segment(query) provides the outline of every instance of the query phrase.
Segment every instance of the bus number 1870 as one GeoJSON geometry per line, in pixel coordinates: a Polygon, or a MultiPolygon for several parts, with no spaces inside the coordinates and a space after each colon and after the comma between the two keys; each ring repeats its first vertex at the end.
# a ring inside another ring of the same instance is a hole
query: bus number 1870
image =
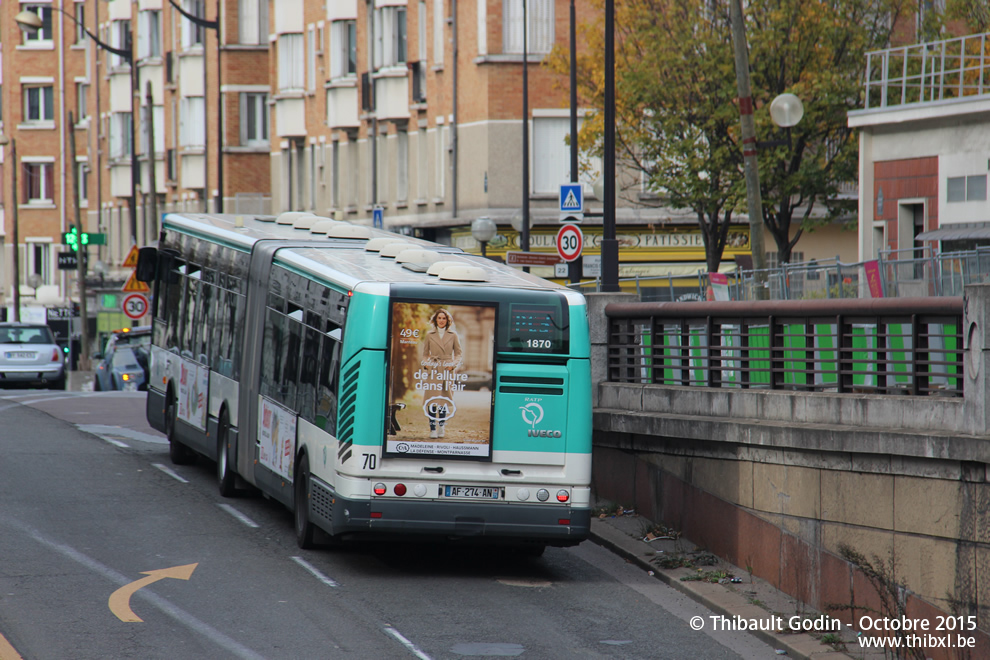
{"type": "Polygon", "coordinates": [[[529,348],[546,349],[552,349],[552,344],[551,340],[547,339],[531,339],[526,341],[529,348]]]}

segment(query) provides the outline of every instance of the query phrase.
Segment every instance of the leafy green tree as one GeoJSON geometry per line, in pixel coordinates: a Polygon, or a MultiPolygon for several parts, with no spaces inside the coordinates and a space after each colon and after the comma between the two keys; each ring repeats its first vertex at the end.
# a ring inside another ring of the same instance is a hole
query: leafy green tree
{"type": "MultiPolygon", "coordinates": [[[[718,270],[733,214],[746,207],[738,102],[731,37],[728,0],[616,0],[616,156],[619,166],[640,173],[663,206],[693,210],[704,237],[708,270],[718,270]]],[[[866,52],[886,46],[906,0],[749,0],[745,10],[757,134],[761,141],[781,140],[782,144],[762,149],[759,160],[765,224],[776,241],[779,261],[789,261],[792,249],[805,231],[853,210],[853,201],[843,202],[839,187],[857,179],[858,146],[855,133],[847,127],[846,111],[861,107],[866,52]],[[768,104],[783,91],[796,94],[805,103],[804,119],[786,135],[772,125],[768,104]]],[[[583,105],[600,110],[604,106],[603,10],[591,24],[582,25],[578,64],[579,93],[583,105]]],[[[582,127],[580,141],[587,156],[600,156],[602,149],[602,113],[595,110],[582,127]]],[[[547,61],[552,69],[565,75],[569,66],[567,49],[556,48],[547,61]]],[[[592,4],[602,11],[603,1],[592,0],[592,4]]]]}

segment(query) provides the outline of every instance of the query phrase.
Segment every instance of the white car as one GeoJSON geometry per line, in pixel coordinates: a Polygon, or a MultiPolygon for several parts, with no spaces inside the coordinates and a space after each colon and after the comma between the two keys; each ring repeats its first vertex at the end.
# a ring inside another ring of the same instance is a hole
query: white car
{"type": "Polygon", "coordinates": [[[63,352],[57,344],[50,328],[43,324],[21,323],[0,323],[0,388],[15,384],[39,384],[52,389],[64,389],[66,380],[65,363],[63,352]]]}

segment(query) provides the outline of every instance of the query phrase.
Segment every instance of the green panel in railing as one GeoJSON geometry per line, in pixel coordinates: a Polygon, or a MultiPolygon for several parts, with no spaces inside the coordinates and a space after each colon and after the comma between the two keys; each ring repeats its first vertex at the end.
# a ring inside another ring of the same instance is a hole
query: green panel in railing
{"type": "Polygon", "coordinates": [[[888,376],[888,385],[909,386],[912,379],[911,354],[913,347],[910,340],[911,325],[906,324],[889,324],[887,328],[887,360],[886,371],[894,372],[894,376],[888,376]]]}
{"type": "Polygon", "coordinates": [[[837,354],[835,342],[835,326],[831,324],[815,324],[816,340],[816,355],[819,373],[815,384],[822,386],[829,386],[837,384],[837,354]]]}
{"type": "Polygon", "coordinates": [[[784,383],[788,385],[796,385],[803,386],[807,384],[807,376],[805,372],[809,358],[807,340],[805,333],[805,326],[801,324],[782,325],[783,336],[782,340],[783,346],[783,355],[784,383]]]}
{"type": "Polygon", "coordinates": [[[749,377],[750,386],[765,385],[770,384],[770,355],[769,326],[750,326],[748,330],[749,350],[750,361],[748,366],[750,370],[749,377]]]}
{"type": "Polygon", "coordinates": [[[853,377],[852,381],[854,387],[874,387],[878,385],[875,374],[877,365],[876,338],[876,326],[856,324],[852,329],[852,358],[854,362],[852,366],[853,377]]]}

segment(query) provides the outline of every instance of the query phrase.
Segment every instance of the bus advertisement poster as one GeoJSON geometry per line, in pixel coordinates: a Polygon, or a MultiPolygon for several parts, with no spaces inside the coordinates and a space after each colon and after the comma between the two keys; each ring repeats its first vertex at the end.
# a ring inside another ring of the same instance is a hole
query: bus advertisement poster
{"type": "Polygon", "coordinates": [[[289,480],[293,478],[296,432],[296,415],[273,404],[270,400],[262,398],[259,413],[259,433],[260,437],[259,462],[281,476],[289,480]]]}
{"type": "Polygon", "coordinates": [[[209,372],[207,368],[181,361],[178,366],[179,373],[177,399],[177,417],[201,430],[205,430],[207,413],[206,400],[206,394],[208,390],[209,372]]]}
{"type": "Polygon", "coordinates": [[[393,301],[390,316],[388,395],[390,417],[386,437],[385,454],[396,457],[419,457],[423,456],[491,460],[492,399],[496,314],[496,306],[489,304],[445,304],[434,302],[393,301]]]}

